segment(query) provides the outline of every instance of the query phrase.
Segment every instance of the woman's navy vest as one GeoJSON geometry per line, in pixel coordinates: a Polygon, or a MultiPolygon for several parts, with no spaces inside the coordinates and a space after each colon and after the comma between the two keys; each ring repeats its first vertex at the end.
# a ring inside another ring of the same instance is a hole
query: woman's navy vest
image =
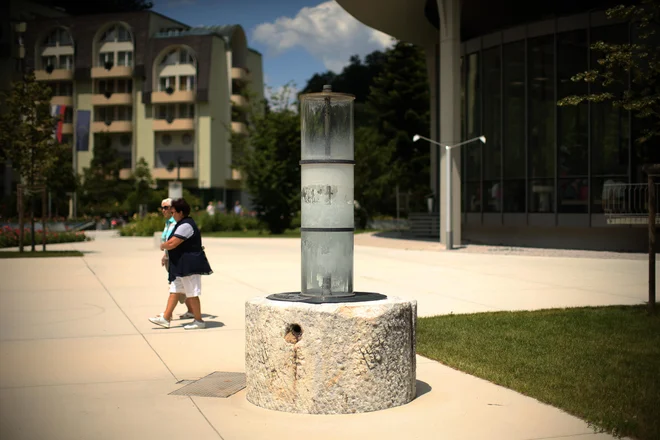
{"type": "Polygon", "coordinates": [[[189,217],[185,217],[175,225],[173,232],[168,239],[176,235],[177,229],[182,225],[187,223],[191,226],[194,232],[193,236],[183,241],[180,245],[173,249],[168,251],[169,261],[169,282],[174,281],[176,277],[183,277],[196,274],[203,275],[208,275],[212,274],[212,270],[207,259],[202,246],[201,234],[193,219],[189,217]]]}

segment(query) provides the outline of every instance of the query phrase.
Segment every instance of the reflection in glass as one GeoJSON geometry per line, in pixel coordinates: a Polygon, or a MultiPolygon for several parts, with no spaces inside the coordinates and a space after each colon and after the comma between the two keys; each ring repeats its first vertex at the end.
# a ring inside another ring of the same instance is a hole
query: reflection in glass
{"type": "MultiPolygon", "coordinates": [[[[627,111],[612,106],[611,102],[592,103],[591,114],[592,160],[592,175],[626,175],[628,171],[629,125],[629,116],[627,111]]],[[[615,25],[591,29],[591,42],[603,41],[611,43],[626,43],[628,39],[628,25],[615,25]]],[[[597,60],[602,57],[602,53],[591,51],[591,58],[592,66],[598,66],[597,60]]],[[[625,85],[621,84],[610,87],[615,93],[623,91],[625,85]]],[[[592,93],[598,93],[603,91],[602,86],[595,83],[592,87],[592,93]]]]}
{"type": "Polygon", "coordinates": [[[529,195],[530,199],[529,212],[554,212],[555,136],[555,113],[556,103],[554,93],[554,35],[532,38],[528,41],[529,105],[529,164],[530,184],[529,195]],[[547,199],[551,201],[550,205],[546,204],[547,199]]]}
{"type": "MultiPolygon", "coordinates": [[[[480,97],[481,91],[479,69],[479,53],[472,53],[467,58],[466,99],[466,126],[467,130],[466,135],[466,139],[470,139],[481,135],[481,118],[480,97]]],[[[461,148],[465,163],[464,167],[466,177],[465,194],[464,198],[467,212],[481,212],[481,195],[478,187],[481,177],[481,148],[475,144],[467,144],[459,148],[461,148]],[[473,188],[469,192],[468,188],[473,188]]]]}
{"type": "Polygon", "coordinates": [[[502,194],[500,181],[501,175],[501,98],[501,51],[499,46],[482,51],[482,60],[484,76],[484,82],[483,103],[484,107],[483,118],[483,133],[486,137],[488,143],[479,148],[483,148],[483,175],[484,179],[483,194],[483,211],[488,212],[500,212],[501,208],[502,194]]]}
{"type": "MultiPolygon", "coordinates": [[[[557,108],[558,114],[558,150],[559,170],[558,207],[560,213],[586,213],[588,209],[588,155],[588,103],[583,103],[577,106],[562,106],[557,108]]],[[[588,47],[586,29],[557,34],[558,99],[573,95],[584,95],[588,93],[588,88],[586,83],[582,81],[577,82],[570,79],[577,73],[588,70],[588,47]]]]}
{"type": "Polygon", "coordinates": [[[525,41],[521,41],[503,45],[504,105],[504,161],[503,204],[504,212],[525,212],[525,77],[525,41]]]}

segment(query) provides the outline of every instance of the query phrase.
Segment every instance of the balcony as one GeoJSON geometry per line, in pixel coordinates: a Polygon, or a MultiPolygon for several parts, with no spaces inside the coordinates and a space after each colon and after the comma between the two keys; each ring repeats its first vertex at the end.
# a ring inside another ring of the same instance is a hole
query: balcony
{"type": "Polygon", "coordinates": [[[158,92],[153,92],[151,98],[153,104],[170,103],[191,103],[195,102],[196,96],[196,91],[173,91],[171,94],[164,91],[158,92]]]}
{"type": "Polygon", "coordinates": [[[133,128],[131,121],[121,121],[112,121],[108,124],[105,122],[92,122],[92,132],[95,133],[105,132],[114,133],[119,133],[132,132],[133,128]]]}
{"type": "Polygon", "coordinates": [[[164,119],[157,119],[153,121],[152,129],[155,131],[187,131],[194,130],[195,126],[193,118],[181,118],[177,119],[173,119],[170,123],[169,121],[164,119]]]}
{"type": "Polygon", "coordinates": [[[123,180],[125,180],[131,178],[133,174],[133,170],[130,168],[121,168],[120,171],[119,178],[123,180]]]}
{"type": "Polygon", "coordinates": [[[63,106],[72,107],[74,102],[72,96],[53,96],[50,101],[52,105],[59,105],[63,106]]]}
{"type": "MultiPolygon", "coordinates": [[[[175,168],[171,171],[169,171],[165,168],[152,168],[151,171],[152,177],[156,179],[164,179],[173,180],[177,178],[177,169],[175,168]]],[[[195,179],[197,178],[195,170],[193,167],[181,167],[179,170],[179,175],[180,179],[195,179]]]]}
{"type": "Polygon", "coordinates": [[[133,67],[129,66],[112,66],[109,70],[105,67],[93,67],[91,70],[91,77],[95,79],[110,78],[128,78],[132,77],[133,71],[133,67]]]}
{"type": "Polygon", "coordinates": [[[100,106],[109,105],[133,105],[133,95],[130,93],[113,93],[108,96],[104,94],[98,94],[92,95],[92,100],[91,98],[92,105],[100,106]]]}
{"type": "Polygon", "coordinates": [[[63,123],[62,126],[62,134],[67,134],[65,135],[73,134],[73,123],[63,123]]]}
{"type": "Polygon", "coordinates": [[[231,95],[231,100],[232,104],[233,104],[240,107],[247,107],[248,105],[248,101],[244,96],[238,95],[231,95]]]}
{"type": "Polygon", "coordinates": [[[242,178],[241,171],[234,169],[232,169],[231,172],[231,179],[234,180],[241,180],[242,178]]]}
{"type": "Polygon", "coordinates": [[[37,81],[69,81],[73,80],[74,74],[73,70],[63,69],[54,69],[49,71],[47,70],[35,70],[35,77],[37,81]]]}
{"type": "Polygon", "coordinates": [[[238,67],[233,67],[231,70],[231,76],[232,80],[247,81],[249,80],[249,75],[246,70],[246,69],[238,67]]]}
{"type": "Polygon", "coordinates": [[[248,130],[246,124],[242,122],[232,122],[231,125],[232,132],[233,132],[237,134],[247,135],[248,134],[248,130]]]}

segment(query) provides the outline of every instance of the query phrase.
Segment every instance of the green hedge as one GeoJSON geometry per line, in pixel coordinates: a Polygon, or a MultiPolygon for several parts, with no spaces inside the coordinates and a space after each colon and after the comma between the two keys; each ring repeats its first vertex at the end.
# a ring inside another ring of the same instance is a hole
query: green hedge
{"type": "MultiPolygon", "coordinates": [[[[49,244],[65,243],[89,241],[91,238],[86,236],[83,232],[57,232],[47,231],[46,236],[46,243],[49,244]]],[[[15,247],[19,246],[19,228],[12,228],[8,226],[5,226],[0,229],[0,248],[15,247]]],[[[24,246],[31,245],[31,232],[27,229],[24,234],[23,241],[24,246]]],[[[35,241],[38,245],[42,243],[42,231],[38,229],[35,233],[35,241]]]]}
{"type": "MultiPolygon", "coordinates": [[[[203,211],[191,214],[201,232],[232,231],[260,230],[264,229],[263,225],[255,218],[251,217],[244,217],[219,213],[212,216],[203,211]]],[[[152,236],[157,232],[162,232],[164,225],[164,218],[159,214],[150,214],[141,219],[136,218],[119,230],[121,236],[152,236]]]]}

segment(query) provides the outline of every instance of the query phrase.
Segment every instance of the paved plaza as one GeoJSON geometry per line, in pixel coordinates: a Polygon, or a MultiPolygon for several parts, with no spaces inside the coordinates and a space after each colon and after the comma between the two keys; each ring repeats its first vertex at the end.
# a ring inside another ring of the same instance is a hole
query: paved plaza
{"type": "MultiPolygon", "coordinates": [[[[417,365],[418,397],[406,406],[358,415],[299,415],[266,410],[247,403],[244,389],[228,398],[192,397],[167,395],[185,384],[217,371],[244,372],[244,303],[252,297],[300,289],[300,241],[296,239],[204,239],[206,251],[215,273],[203,279],[202,309],[208,328],[186,332],[177,320],[170,329],[157,328],[146,319],[163,311],[167,296],[166,274],[152,238],[123,238],[104,231],[92,242],[51,246],[50,249],[80,249],[85,258],[0,259],[2,306],[0,310],[0,438],[13,440],[132,439],[346,439],[487,439],[491,440],[544,439],[609,439],[613,437],[594,433],[584,421],[528,397],[419,357],[417,365]]],[[[369,236],[355,238],[355,289],[417,300],[419,316],[455,313],[643,303],[647,295],[647,262],[642,258],[624,256],[607,258],[511,255],[495,252],[446,252],[435,245],[369,236]]],[[[185,306],[178,306],[174,316],[185,311],[185,306]]]]}

